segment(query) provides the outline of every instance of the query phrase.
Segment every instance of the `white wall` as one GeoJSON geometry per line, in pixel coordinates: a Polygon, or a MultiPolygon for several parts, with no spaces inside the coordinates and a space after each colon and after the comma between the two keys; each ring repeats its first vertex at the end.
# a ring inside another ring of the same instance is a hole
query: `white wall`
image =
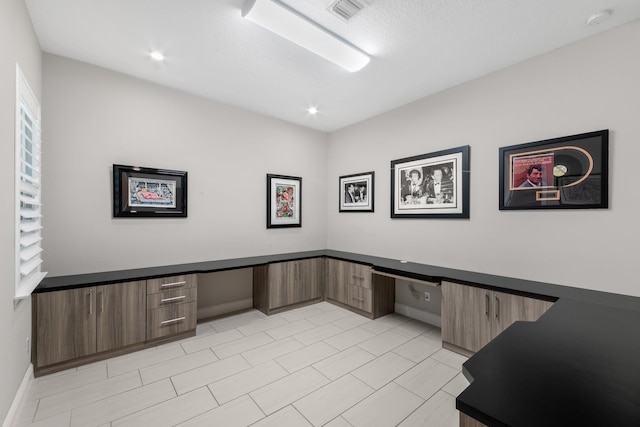
{"type": "Polygon", "coordinates": [[[22,71],[38,98],[41,99],[41,53],[24,2],[20,0],[9,0],[0,2],[0,91],[1,95],[0,100],[0,187],[5,197],[4,203],[0,203],[0,284],[0,340],[2,347],[0,362],[0,420],[4,419],[29,364],[30,358],[25,351],[25,339],[31,335],[31,303],[29,299],[22,301],[16,308],[13,303],[14,289],[14,170],[16,61],[20,66],[22,71]]]}
{"type": "Polygon", "coordinates": [[[640,153],[640,135],[638,99],[640,95],[640,57],[637,53],[640,36],[640,20],[627,25],[451,89],[334,133],[329,136],[328,181],[328,248],[408,260],[423,263],[631,295],[640,296],[640,285],[636,269],[638,251],[640,199],[637,188],[640,153]],[[605,210],[525,211],[498,211],[498,147],[610,128],[610,208],[605,210]],[[471,146],[470,220],[390,219],[390,161],[467,144],[471,146]],[[375,213],[337,213],[338,176],[369,171],[376,171],[375,213]]]}
{"type": "Polygon", "coordinates": [[[326,134],[240,110],[94,66],[46,53],[43,58],[44,116],[43,129],[46,140],[43,200],[44,206],[44,261],[51,276],[193,262],[324,248],[326,244],[326,134]],[[111,213],[111,164],[135,165],[188,171],[188,219],[113,219],[111,213]],[[266,229],[266,173],[302,176],[302,228],[266,229]]]}

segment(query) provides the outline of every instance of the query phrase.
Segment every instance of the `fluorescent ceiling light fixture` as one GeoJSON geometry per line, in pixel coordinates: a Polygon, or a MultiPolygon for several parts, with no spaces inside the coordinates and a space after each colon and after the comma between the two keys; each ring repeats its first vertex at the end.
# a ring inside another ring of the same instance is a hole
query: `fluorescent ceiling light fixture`
{"type": "Polygon", "coordinates": [[[270,0],[247,0],[244,4],[242,10],[242,16],[247,19],[280,36],[302,47],[351,72],[355,72],[367,65],[370,60],[369,56],[349,43],[304,17],[278,1],[270,0]]]}

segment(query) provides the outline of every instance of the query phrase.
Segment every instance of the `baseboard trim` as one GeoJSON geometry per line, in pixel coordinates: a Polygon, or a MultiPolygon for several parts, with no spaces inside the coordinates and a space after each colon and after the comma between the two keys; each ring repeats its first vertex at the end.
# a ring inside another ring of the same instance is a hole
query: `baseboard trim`
{"type": "Polygon", "coordinates": [[[13,425],[14,418],[21,408],[24,403],[26,397],[33,381],[34,377],[33,369],[33,365],[29,364],[21,383],[17,391],[7,414],[3,422],[2,427],[9,427],[13,425]]]}
{"type": "Polygon", "coordinates": [[[411,318],[417,320],[439,327],[441,327],[441,316],[434,313],[423,310],[417,309],[413,307],[398,303],[395,303],[395,312],[411,318]]]}

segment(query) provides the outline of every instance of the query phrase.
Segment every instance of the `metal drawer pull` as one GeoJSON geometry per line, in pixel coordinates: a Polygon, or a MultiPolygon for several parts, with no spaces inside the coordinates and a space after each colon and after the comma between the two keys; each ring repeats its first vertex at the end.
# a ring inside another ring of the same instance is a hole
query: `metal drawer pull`
{"type": "Polygon", "coordinates": [[[187,318],[183,316],[178,318],[167,320],[161,322],[161,325],[165,325],[167,324],[174,323],[182,321],[186,319],[187,318]]]}
{"type": "Polygon", "coordinates": [[[352,277],[357,279],[364,280],[365,280],[365,277],[360,275],[353,274],[352,277]]]}
{"type": "Polygon", "coordinates": [[[351,297],[353,298],[353,299],[357,301],[364,302],[364,298],[351,297]]]}
{"type": "Polygon", "coordinates": [[[184,294],[183,296],[179,296],[175,297],[165,298],[161,299],[162,304],[163,303],[167,302],[171,302],[181,300],[186,298],[186,296],[184,294]]]}
{"type": "Polygon", "coordinates": [[[485,295],[486,299],[485,304],[485,313],[488,318],[489,316],[489,295],[487,292],[485,295]]]}
{"type": "Polygon", "coordinates": [[[186,281],[178,281],[180,282],[176,282],[164,284],[161,285],[162,288],[177,286],[180,286],[186,284],[186,281]]]}

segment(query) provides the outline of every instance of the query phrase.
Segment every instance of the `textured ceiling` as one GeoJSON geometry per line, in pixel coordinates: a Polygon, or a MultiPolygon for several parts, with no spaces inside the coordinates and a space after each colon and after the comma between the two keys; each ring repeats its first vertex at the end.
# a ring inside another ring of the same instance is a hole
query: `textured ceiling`
{"type": "Polygon", "coordinates": [[[372,55],[371,63],[358,72],[350,73],[286,41],[241,17],[242,0],[26,0],[41,47],[47,52],[87,62],[255,112],[323,131],[333,131],[451,87],[590,36],[640,18],[640,0],[366,0],[372,4],[346,22],[328,12],[329,0],[281,0],[286,4],[372,55]],[[610,19],[596,26],[585,25],[588,16],[605,9],[614,10],[610,19]],[[155,49],[161,50],[167,58],[162,64],[151,61],[147,53],[155,49]],[[305,110],[311,105],[317,106],[319,113],[311,117],[305,110]]]}

